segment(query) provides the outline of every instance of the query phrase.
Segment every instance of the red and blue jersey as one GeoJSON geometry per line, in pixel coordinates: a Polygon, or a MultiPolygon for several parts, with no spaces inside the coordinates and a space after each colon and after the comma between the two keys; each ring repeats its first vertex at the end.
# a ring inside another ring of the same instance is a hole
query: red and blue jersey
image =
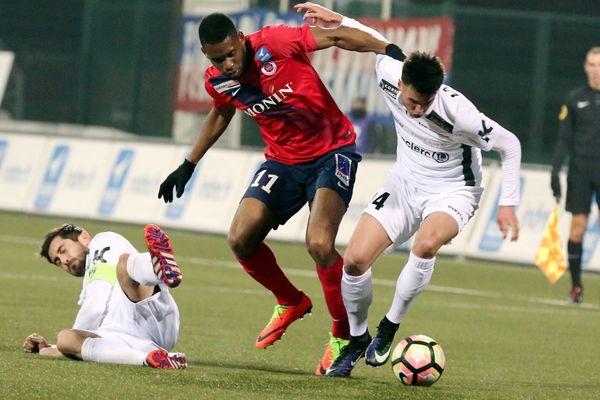
{"type": "Polygon", "coordinates": [[[248,63],[246,71],[239,79],[233,79],[222,74],[213,65],[206,70],[205,87],[211,97],[215,108],[221,108],[231,104],[253,118],[260,126],[263,139],[266,144],[265,157],[288,165],[293,165],[312,161],[324,154],[340,147],[354,143],[356,136],[351,123],[338,107],[318,75],[312,66],[306,53],[316,51],[316,43],[308,25],[297,27],[281,25],[265,27],[258,31],[245,37],[248,63]]]}

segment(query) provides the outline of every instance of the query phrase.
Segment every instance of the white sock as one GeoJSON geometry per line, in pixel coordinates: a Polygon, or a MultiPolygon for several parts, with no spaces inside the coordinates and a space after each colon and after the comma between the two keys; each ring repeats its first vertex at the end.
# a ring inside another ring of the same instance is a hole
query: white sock
{"type": "Polygon", "coordinates": [[[351,336],[359,336],[365,333],[368,327],[368,309],[372,301],[372,291],[371,268],[361,276],[353,276],[343,272],[341,287],[342,291],[343,301],[347,312],[351,336]]]}
{"type": "Polygon", "coordinates": [[[152,286],[159,284],[162,281],[156,277],[149,252],[143,253],[131,254],[127,261],[127,273],[133,280],[143,285],[152,286]]]}
{"type": "Polygon", "coordinates": [[[91,361],[101,363],[125,364],[130,365],[144,365],[146,359],[147,353],[142,351],[136,350],[119,340],[108,338],[97,337],[99,338],[88,338],[84,340],[81,350],[82,359],[85,361],[91,361]]]}
{"type": "Polygon", "coordinates": [[[435,257],[431,259],[425,259],[417,257],[411,252],[408,260],[397,280],[396,289],[392,305],[386,316],[388,320],[394,323],[400,323],[419,294],[428,284],[431,278],[434,269],[435,257]]]}

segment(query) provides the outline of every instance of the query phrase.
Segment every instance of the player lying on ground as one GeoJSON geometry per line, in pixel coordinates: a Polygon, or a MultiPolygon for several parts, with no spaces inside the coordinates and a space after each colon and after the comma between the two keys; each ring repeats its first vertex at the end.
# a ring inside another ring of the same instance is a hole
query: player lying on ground
{"type": "Polygon", "coordinates": [[[214,101],[191,152],[181,165],[164,180],[159,189],[159,197],[168,203],[173,200],[173,190],[181,198],[196,165],[227,128],[236,110],[241,110],[256,121],[266,144],[265,161],[259,168],[239,204],[228,233],[228,243],[245,272],[273,294],[277,303],[270,321],[257,337],[256,348],[267,348],[282,337],[289,325],[311,311],[311,299],[288,279],[265,240],[270,231],[285,223],[308,203],[310,214],[306,230],[306,247],[315,263],[327,307],[332,319],[329,343],[315,373],[322,376],[340,348],[349,338],[349,325],[341,294],[342,259],[335,247],[335,238],[341,221],[351,199],[360,155],[356,152],[354,127],[337,106],[309,60],[309,53],[334,46],[353,51],[384,53],[390,48],[389,44],[356,29],[323,29],[306,25],[295,27],[282,25],[265,27],[249,35],[239,32],[229,17],[216,12],[203,18],[198,29],[202,51],[212,64],[205,73],[205,89],[214,101]]]}
{"type": "MultiPolygon", "coordinates": [[[[505,238],[511,230],[510,240],[518,239],[518,222],[514,209],[519,203],[520,144],[516,136],[482,113],[464,95],[443,83],[444,68],[437,56],[416,52],[401,61],[385,55],[377,55],[376,72],[381,92],[394,117],[397,134],[397,160],[387,180],[364,211],[352,235],[344,257],[344,269],[342,281],[342,295],[348,314],[351,338],[327,371],[328,376],[349,376],[356,362],[366,353],[366,363],[374,367],[382,365],[388,360],[393,339],[400,323],[419,294],[429,283],[434,269],[435,257],[441,246],[449,242],[463,229],[478,207],[482,192],[482,161],[481,150],[499,152],[502,160],[502,187],[496,221],[505,238]],[[409,257],[399,276],[391,308],[379,324],[376,336],[372,339],[368,330],[368,310],[372,300],[371,267],[385,249],[398,247],[414,235],[414,239],[409,257]]],[[[330,10],[311,3],[304,3],[296,6],[297,11],[306,11],[305,18],[314,23],[324,22],[330,26],[347,26],[363,30],[382,40],[386,39],[376,31],[330,10]]]]}
{"type": "Polygon", "coordinates": [[[154,225],[146,225],[144,234],[149,253],[138,253],[131,243],[122,236],[112,232],[99,233],[92,238],[88,232],[81,228],[70,224],[66,224],[47,233],[41,249],[40,255],[69,274],[83,278],[83,287],[78,304],[80,308],[72,329],[65,329],[59,332],[56,345],[51,345],[41,336],[35,333],[27,337],[23,346],[25,351],[45,356],[62,356],[96,362],[137,365],[146,365],[156,368],[185,368],[188,364],[184,353],[168,353],[176,344],[179,331],[179,313],[177,305],[168,289],[179,285],[182,275],[174,258],[169,238],[160,228],[154,225]]]}

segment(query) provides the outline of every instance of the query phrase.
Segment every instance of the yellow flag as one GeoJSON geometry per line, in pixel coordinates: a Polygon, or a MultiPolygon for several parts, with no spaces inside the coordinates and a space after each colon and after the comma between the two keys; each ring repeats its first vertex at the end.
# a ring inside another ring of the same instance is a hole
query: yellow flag
{"type": "Polygon", "coordinates": [[[551,284],[555,284],[568,268],[564,255],[563,249],[558,227],[559,213],[559,205],[556,205],[548,220],[544,230],[543,237],[535,257],[535,262],[537,266],[547,277],[551,284]]]}

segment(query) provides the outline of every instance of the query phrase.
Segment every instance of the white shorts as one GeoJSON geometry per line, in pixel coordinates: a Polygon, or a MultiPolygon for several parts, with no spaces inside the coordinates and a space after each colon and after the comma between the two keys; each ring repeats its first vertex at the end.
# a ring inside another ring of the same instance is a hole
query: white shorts
{"type": "Polygon", "coordinates": [[[382,187],[363,211],[372,216],[380,223],[393,243],[391,247],[396,248],[409,239],[415,234],[426,217],[435,212],[443,212],[454,218],[461,232],[478,207],[483,190],[483,187],[472,187],[462,186],[456,189],[440,193],[430,193],[417,188],[399,176],[391,174],[382,187]]]}
{"type": "Polygon", "coordinates": [[[125,344],[131,348],[145,353],[149,353],[153,351],[162,347],[150,340],[124,333],[101,328],[92,332],[103,338],[108,339],[112,341],[119,341],[125,344]]]}
{"type": "Polygon", "coordinates": [[[147,348],[155,349],[159,347],[169,350],[175,346],[178,338],[180,320],[178,308],[166,285],[161,283],[159,292],[146,299],[136,303],[129,300],[119,285],[115,285],[108,307],[108,311],[99,329],[95,332],[100,335],[116,333],[118,337],[124,340],[131,346],[146,351],[147,348]]]}

